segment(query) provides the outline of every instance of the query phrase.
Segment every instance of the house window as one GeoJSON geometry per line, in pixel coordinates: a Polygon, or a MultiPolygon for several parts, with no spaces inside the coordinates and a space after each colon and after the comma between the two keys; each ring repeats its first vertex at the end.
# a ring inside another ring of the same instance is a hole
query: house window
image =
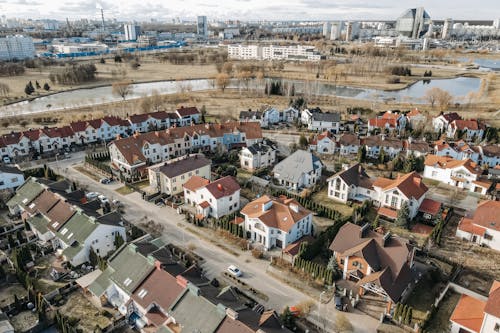
{"type": "Polygon", "coordinates": [[[340,259],[340,264],[343,265],[344,263],[344,259],[340,259]]]}
{"type": "Polygon", "coordinates": [[[391,207],[396,207],[398,202],[398,198],[393,196],[391,200],[391,207]]]}
{"type": "Polygon", "coordinates": [[[357,261],[353,261],[352,266],[357,267],[361,264],[357,261]]]}
{"type": "Polygon", "coordinates": [[[496,323],[494,327],[494,330],[495,332],[499,332],[500,330],[500,324],[498,323],[496,323]]]}

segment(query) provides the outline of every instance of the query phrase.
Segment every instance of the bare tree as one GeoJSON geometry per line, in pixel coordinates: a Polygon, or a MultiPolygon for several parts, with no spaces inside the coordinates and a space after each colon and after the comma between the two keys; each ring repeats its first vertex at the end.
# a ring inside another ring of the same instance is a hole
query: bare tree
{"type": "Polygon", "coordinates": [[[437,101],[439,93],[439,90],[442,90],[438,88],[430,88],[432,89],[428,89],[425,94],[424,97],[428,103],[429,102],[431,105],[431,107],[435,107],[434,106],[437,101]]]}
{"type": "Polygon", "coordinates": [[[120,82],[116,82],[112,84],[112,90],[113,94],[120,96],[124,101],[128,95],[132,93],[132,82],[130,81],[122,81],[120,82]]]}
{"type": "Polygon", "coordinates": [[[10,92],[10,87],[5,83],[0,83],[0,95],[5,96],[10,92]]]}
{"type": "Polygon", "coordinates": [[[437,102],[439,106],[442,111],[444,110],[452,103],[453,97],[450,93],[444,90],[437,88],[434,89],[438,89],[437,100],[437,102]]]}
{"type": "Polygon", "coordinates": [[[223,64],[222,71],[225,73],[229,75],[231,75],[233,71],[233,63],[231,62],[226,62],[223,64]]]}
{"type": "Polygon", "coordinates": [[[229,84],[230,80],[230,78],[228,74],[224,73],[218,73],[216,77],[216,83],[217,87],[221,89],[222,92],[225,92],[224,91],[229,84]]]}

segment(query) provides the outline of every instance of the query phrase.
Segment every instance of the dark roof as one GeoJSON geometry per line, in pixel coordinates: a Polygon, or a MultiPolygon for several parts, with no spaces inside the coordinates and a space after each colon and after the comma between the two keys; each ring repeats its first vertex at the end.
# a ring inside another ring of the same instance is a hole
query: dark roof
{"type": "Polygon", "coordinates": [[[7,173],[19,174],[23,175],[23,173],[20,169],[16,167],[4,166],[0,166],[0,172],[7,173]]]}
{"type": "Polygon", "coordinates": [[[357,255],[365,259],[374,272],[362,279],[359,284],[366,282],[378,280],[380,285],[386,292],[392,300],[397,302],[401,296],[401,294],[411,280],[411,273],[408,262],[411,247],[406,241],[398,237],[391,237],[384,243],[384,235],[375,232],[370,229],[361,234],[361,226],[350,223],[346,223],[339,231],[329,248],[343,256],[357,255]]]}
{"type": "Polygon", "coordinates": [[[86,215],[97,217],[101,215],[97,210],[101,209],[101,204],[100,200],[96,199],[94,199],[94,200],[83,203],[77,204],[79,203],[75,203],[77,206],[83,210],[86,215]]]}
{"type": "Polygon", "coordinates": [[[231,176],[226,176],[215,181],[205,186],[205,187],[214,197],[216,199],[231,195],[240,189],[238,182],[231,176]]]}
{"type": "Polygon", "coordinates": [[[256,154],[260,152],[262,154],[264,154],[275,149],[272,145],[270,145],[263,143],[256,143],[246,148],[253,154],[256,154]]]}
{"type": "Polygon", "coordinates": [[[195,107],[184,107],[180,106],[182,107],[176,110],[178,114],[182,117],[190,116],[193,115],[198,114],[200,113],[198,109],[195,107]]]}
{"type": "Polygon", "coordinates": [[[240,119],[261,119],[262,117],[262,112],[258,111],[254,111],[248,110],[250,111],[240,111],[239,118],[240,119]]]}
{"type": "Polygon", "coordinates": [[[357,163],[347,169],[340,172],[330,178],[339,177],[349,186],[353,185],[362,187],[366,188],[370,188],[373,186],[373,182],[367,174],[362,166],[358,163],[357,163]]]}
{"type": "Polygon", "coordinates": [[[166,163],[159,167],[159,171],[168,177],[171,178],[175,177],[193,170],[195,170],[208,165],[211,165],[211,161],[200,154],[192,155],[170,162],[166,163]]]}
{"type": "Polygon", "coordinates": [[[291,331],[286,328],[282,327],[282,325],[277,314],[273,311],[267,311],[262,314],[260,314],[247,308],[242,310],[238,311],[238,320],[240,321],[255,331],[261,330],[267,333],[286,333],[291,331]]]}
{"type": "Polygon", "coordinates": [[[360,140],[356,135],[348,133],[344,134],[339,138],[339,143],[342,145],[353,145],[355,146],[360,144],[360,140]]]}
{"type": "Polygon", "coordinates": [[[339,122],[340,120],[340,114],[335,112],[336,113],[313,113],[312,115],[312,119],[317,121],[332,122],[339,122]]]}
{"type": "Polygon", "coordinates": [[[123,220],[121,214],[115,211],[111,211],[113,212],[108,213],[97,218],[97,221],[102,224],[117,226],[121,225],[123,224],[123,220]]]}

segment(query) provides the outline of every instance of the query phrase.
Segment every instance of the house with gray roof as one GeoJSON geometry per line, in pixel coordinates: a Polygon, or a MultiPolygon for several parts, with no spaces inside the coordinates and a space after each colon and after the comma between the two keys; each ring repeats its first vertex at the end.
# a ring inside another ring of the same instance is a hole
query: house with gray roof
{"type": "Polygon", "coordinates": [[[323,164],[320,159],[311,153],[303,150],[298,150],[276,165],[273,170],[274,178],[278,183],[279,185],[296,190],[303,188],[308,188],[314,186],[321,177],[323,166],[323,164]]]}
{"type": "Polygon", "coordinates": [[[24,173],[20,169],[16,167],[4,166],[0,166],[0,190],[7,190],[7,189],[11,190],[16,188],[24,183],[24,173]]]}
{"type": "Polygon", "coordinates": [[[358,163],[351,166],[344,166],[342,171],[338,172],[327,180],[328,184],[328,198],[345,203],[350,200],[363,201],[372,197],[371,192],[375,192],[373,185],[374,180],[371,179],[360,164],[358,163]]]}
{"type": "Polygon", "coordinates": [[[335,112],[331,113],[327,112],[325,113],[321,113],[315,112],[317,113],[312,113],[311,117],[309,118],[308,127],[309,130],[318,131],[318,132],[329,131],[333,133],[338,133],[340,128],[340,113],[335,112]]]}
{"type": "Polygon", "coordinates": [[[22,207],[26,205],[32,201],[40,194],[45,190],[44,186],[36,182],[34,178],[29,178],[25,183],[18,188],[15,195],[7,202],[7,206],[9,210],[12,215],[18,214],[22,211],[22,207]]]}

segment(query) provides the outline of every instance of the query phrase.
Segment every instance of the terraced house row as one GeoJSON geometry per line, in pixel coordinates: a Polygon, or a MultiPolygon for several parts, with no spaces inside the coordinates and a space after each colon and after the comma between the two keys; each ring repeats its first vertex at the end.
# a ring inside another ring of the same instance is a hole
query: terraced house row
{"type": "Polygon", "coordinates": [[[118,136],[128,136],[138,132],[144,132],[169,128],[175,126],[184,126],[200,122],[200,111],[195,107],[183,107],[172,113],[161,111],[145,114],[132,115],[124,119],[112,116],[107,116],[102,118],[72,122],[66,126],[50,128],[46,127],[19,132],[14,132],[0,136],[0,150],[2,158],[6,157],[13,159],[57,152],[62,149],[68,148],[74,145],[82,145],[109,141],[114,139],[118,136]]]}
{"type": "Polygon", "coordinates": [[[194,152],[205,151],[224,151],[228,149],[245,146],[250,146],[255,143],[262,141],[262,131],[259,122],[227,122],[222,124],[200,124],[183,127],[173,127],[166,130],[150,132],[142,134],[135,134],[129,137],[115,140],[109,144],[109,149],[112,167],[120,171],[124,177],[135,177],[147,174],[147,166],[194,152]]]}

